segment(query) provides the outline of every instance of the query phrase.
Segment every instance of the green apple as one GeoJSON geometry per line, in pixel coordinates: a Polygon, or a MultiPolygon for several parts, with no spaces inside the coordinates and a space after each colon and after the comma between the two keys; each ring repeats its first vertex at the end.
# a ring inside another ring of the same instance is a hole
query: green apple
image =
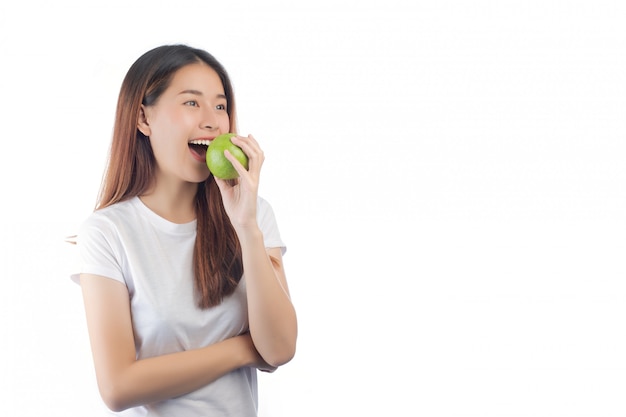
{"type": "Polygon", "coordinates": [[[232,133],[227,133],[218,136],[212,140],[208,147],[206,154],[206,163],[211,173],[216,177],[222,179],[233,179],[238,178],[239,174],[228,159],[224,156],[224,151],[227,150],[243,165],[246,170],[248,169],[248,159],[242,149],[232,143],[231,138],[237,134],[232,133]]]}

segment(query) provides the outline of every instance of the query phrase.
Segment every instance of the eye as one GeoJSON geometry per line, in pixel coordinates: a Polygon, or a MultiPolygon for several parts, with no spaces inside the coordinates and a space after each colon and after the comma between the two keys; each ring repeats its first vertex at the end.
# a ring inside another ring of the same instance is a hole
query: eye
{"type": "Polygon", "coordinates": [[[227,108],[225,104],[220,104],[215,107],[219,110],[226,110],[226,108],[227,108]]]}
{"type": "Polygon", "coordinates": [[[198,107],[198,102],[194,100],[189,100],[191,101],[187,101],[183,104],[187,106],[198,107]]]}

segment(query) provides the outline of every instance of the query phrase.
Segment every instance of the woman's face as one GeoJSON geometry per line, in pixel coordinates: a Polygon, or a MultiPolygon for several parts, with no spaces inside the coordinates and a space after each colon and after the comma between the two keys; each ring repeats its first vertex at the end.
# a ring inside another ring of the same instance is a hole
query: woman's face
{"type": "Polygon", "coordinates": [[[209,173],[205,159],[206,146],[191,143],[201,141],[207,143],[220,134],[228,133],[230,124],[224,89],[218,74],[205,63],[189,64],[178,70],[174,75],[169,86],[152,106],[142,106],[143,111],[138,124],[139,130],[149,138],[157,163],[157,184],[162,180],[169,182],[176,181],[198,183],[208,179],[209,173]]]}

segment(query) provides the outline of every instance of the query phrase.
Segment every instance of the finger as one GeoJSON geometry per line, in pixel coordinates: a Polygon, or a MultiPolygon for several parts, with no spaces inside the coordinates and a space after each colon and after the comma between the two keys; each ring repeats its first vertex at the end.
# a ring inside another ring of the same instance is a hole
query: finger
{"type": "Polygon", "coordinates": [[[242,143],[247,143],[258,148],[260,148],[260,146],[258,142],[254,137],[253,135],[249,134],[248,136],[244,136],[238,135],[231,138],[231,140],[233,139],[242,143]]]}
{"type": "MultiPolygon", "coordinates": [[[[224,150],[224,155],[226,158],[233,166],[240,176],[244,176],[249,175],[248,171],[228,150],[224,150]]],[[[249,163],[248,164],[250,169],[250,158],[247,159],[249,159],[249,163]]]]}
{"type": "Polygon", "coordinates": [[[242,137],[240,136],[232,138],[232,142],[243,150],[249,158],[257,157],[258,155],[262,155],[263,152],[259,144],[251,134],[247,137],[242,137]]]}
{"type": "Polygon", "coordinates": [[[236,145],[244,152],[248,159],[248,172],[255,173],[254,175],[258,176],[264,161],[264,154],[255,139],[250,135],[249,137],[239,137],[232,143],[236,145]]]}
{"type": "Polygon", "coordinates": [[[254,171],[258,171],[263,164],[265,158],[264,153],[256,140],[252,135],[248,135],[248,137],[242,137],[240,136],[232,138],[234,144],[241,148],[244,153],[245,153],[249,160],[249,170],[254,171]]]}

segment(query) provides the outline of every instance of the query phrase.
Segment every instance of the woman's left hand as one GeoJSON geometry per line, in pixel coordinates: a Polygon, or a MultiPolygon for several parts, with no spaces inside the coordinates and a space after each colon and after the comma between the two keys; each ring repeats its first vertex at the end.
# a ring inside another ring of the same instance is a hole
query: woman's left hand
{"type": "Polygon", "coordinates": [[[246,137],[234,136],[231,139],[232,143],[241,148],[248,158],[248,170],[231,154],[226,150],[225,155],[239,174],[239,178],[235,180],[225,180],[215,177],[215,180],[220,190],[224,206],[227,213],[236,231],[251,226],[256,226],[256,209],[261,168],[264,161],[264,154],[258,143],[251,134],[246,137]]]}

